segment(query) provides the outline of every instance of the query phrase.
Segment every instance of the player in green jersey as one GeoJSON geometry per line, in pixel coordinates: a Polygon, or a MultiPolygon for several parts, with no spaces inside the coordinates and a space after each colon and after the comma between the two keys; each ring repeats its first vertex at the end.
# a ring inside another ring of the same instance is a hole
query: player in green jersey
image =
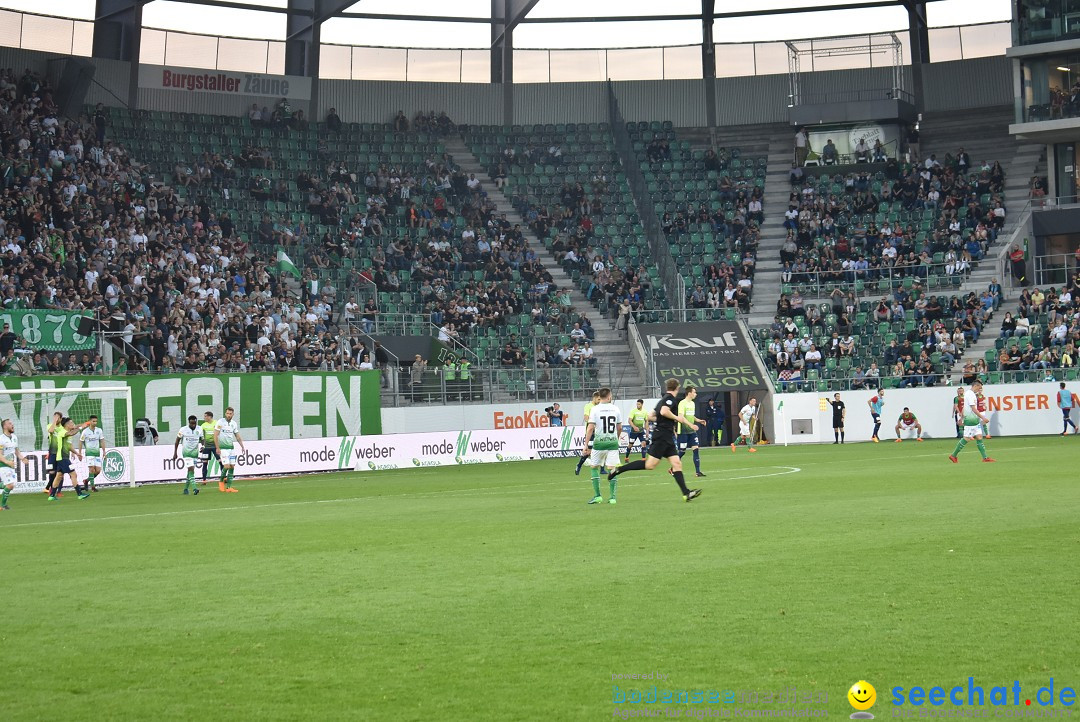
{"type": "MultiPolygon", "coordinates": [[[[591,401],[586,403],[584,407],[584,425],[588,425],[592,409],[600,402],[600,396],[599,392],[594,392],[591,401]]],[[[589,458],[588,451],[583,449],[582,455],[577,463],[575,475],[579,475],[583,466],[589,458]]]]}
{"type": "Polygon", "coordinates": [[[214,442],[214,433],[216,424],[212,410],[204,412],[204,419],[200,426],[203,436],[201,457],[202,467],[202,484],[205,485],[210,465],[210,458],[215,457],[220,464],[220,457],[216,449],[214,442]]]}
{"type": "Polygon", "coordinates": [[[681,458],[688,450],[693,451],[692,455],[697,477],[705,477],[701,471],[699,447],[699,439],[696,429],[696,412],[695,401],[697,393],[696,388],[688,384],[684,389],[684,398],[679,402],[677,407],[678,415],[683,417],[689,425],[679,424],[677,441],[681,458]]]}
{"type": "Polygon", "coordinates": [[[630,454],[635,443],[640,447],[641,457],[643,459],[647,456],[647,450],[646,443],[650,424],[649,419],[649,412],[643,408],[643,399],[637,399],[635,408],[631,410],[628,417],[628,421],[630,425],[629,440],[629,445],[627,451],[626,462],[630,462],[630,454]]]}
{"type": "Polygon", "coordinates": [[[204,437],[195,415],[189,415],[188,420],[188,425],[179,431],[175,440],[172,461],[177,460],[177,453],[182,443],[183,447],[182,451],[186,475],[186,483],[182,493],[186,495],[193,492],[194,495],[198,495],[200,490],[196,486],[194,469],[204,437]]]}
{"type": "MultiPolygon", "coordinates": [[[[586,430],[584,449],[589,458],[594,496],[588,503],[599,504],[604,501],[600,493],[600,469],[605,466],[615,469],[619,464],[619,441],[622,428],[620,409],[612,403],[612,396],[610,388],[602,388],[597,392],[598,402],[591,408],[586,430]]],[[[613,478],[609,478],[609,504],[616,504],[616,487],[617,481],[613,478]]]]}
{"type": "Polygon", "coordinates": [[[996,461],[988,456],[983,440],[983,427],[990,422],[986,415],[987,405],[983,392],[983,383],[977,379],[971,383],[970,391],[962,392],[958,391],[958,396],[962,396],[963,401],[962,406],[964,413],[964,435],[958,442],[949,460],[953,463],[958,463],[957,457],[966,445],[969,439],[976,439],[976,444],[983,462],[992,462],[996,461]]]}
{"type": "Polygon", "coordinates": [[[68,417],[63,417],[52,432],[53,438],[52,444],[56,446],[56,457],[55,474],[50,490],[49,501],[57,501],[57,494],[62,490],[64,475],[69,476],[79,499],[85,499],[89,497],[88,491],[79,485],[77,474],[71,463],[72,455],[72,440],[86,424],[77,425],[68,417]]]}

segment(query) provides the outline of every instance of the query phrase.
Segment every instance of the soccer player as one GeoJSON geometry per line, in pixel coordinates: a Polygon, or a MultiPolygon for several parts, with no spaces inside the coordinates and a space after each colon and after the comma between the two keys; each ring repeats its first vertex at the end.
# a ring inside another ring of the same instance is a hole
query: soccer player
{"type": "Polygon", "coordinates": [[[16,463],[20,462],[27,466],[30,462],[29,457],[24,456],[18,447],[18,439],[14,429],[14,422],[10,419],[4,419],[0,426],[0,469],[0,486],[2,490],[0,494],[0,511],[9,511],[8,498],[16,483],[16,463]]]}
{"type": "Polygon", "coordinates": [[[843,444],[845,435],[844,424],[846,416],[846,405],[841,399],[839,393],[834,393],[834,399],[828,401],[832,408],[833,416],[834,444],[843,444]]]}
{"type": "Polygon", "coordinates": [[[884,396],[883,389],[879,388],[876,393],[868,402],[874,424],[871,440],[876,443],[879,442],[879,432],[881,424],[880,417],[884,402],[884,396]]]}
{"type": "Polygon", "coordinates": [[[224,418],[218,419],[215,425],[214,437],[214,445],[222,465],[222,471],[219,483],[219,492],[238,492],[232,485],[234,478],[234,468],[237,457],[234,447],[237,442],[242,452],[246,451],[242,438],[240,437],[238,423],[233,419],[235,411],[231,406],[225,409],[224,418]]]}
{"type": "Polygon", "coordinates": [[[72,448],[72,440],[86,424],[76,426],[69,417],[62,417],[59,424],[55,426],[52,433],[53,440],[50,444],[55,444],[56,452],[55,474],[48,499],[50,501],[56,501],[59,493],[62,489],[64,476],[69,476],[79,499],[89,498],[89,493],[82,487],[78,483],[77,473],[71,464],[72,448]]]}
{"type": "Polygon", "coordinates": [[[955,396],[952,403],[952,414],[956,430],[956,438],[959,439],[963,438],[963,428],[964,424],[963,420],[964,414],[963,406],[964,390],[962,386],[958,386],[955,392],[955,396]]]}
{"type": "Polygon", "coordinates": [[[739,435],[731,445],[732,452],[736,452],[736,446],[744,442],[748,447],[748,451],[752,453],[756,452],[752,441],[750,424],[756,413],[757,399],[752,396],[739,412],[739,435]]]}
{"type": "Polygon", "coordinates": [[[697,392],[695,387],[688,385],[685,389],[683,400],[678,403],[678,414],[690,423],[679,427],[680,432],[677,441],[681,459],[687,450],[691,450],[697,478],[706,476],[700,470],[699,436],[696,432],[695,401],[697,392]]]}
{"type": "Polygon", "coordinates": [[[953,463],[958,463],[957,457],[966,445],[969,438],[974,438],[982,458],[983,462],[995,462],[993,458],[988,457],[983,440],[982,425],[990,423],[985,414],[986,406],[985,398],[982,393],[983,383],[977,379],[971,385],[970,391],[964,393],[962,405],[964,409],[964,436],[958,442],[953,453],[948,459],[953,463]]]}
{"type": "Polygon", "coordinates": [[[198,423],[196,415],[189,415],[188,420],[188,425],[180,429],[174,442],[174,448],[172,460],[176,461],[178,448],[183,444],[183,458],[186,471],[186,482],[183,492],[184,496],[192,493],[197,496],[200,490],[196,486],[194,469],[196,460],[199,456],[201,444],[203,440],[203,432],[198,423]]]}
{"type": "MultiPolygon", "coordinates": [[[[59,426],[64,414],[58,411],[53,414],[51,423],[46,426],[46,436],[48,440],[48,451],[45,472],[46,484],[43,490],[46,494],[51,494],[51,491],[54,478],[56,463],[56,454],[55,439],[53,435],[54,430],[59,426]]],[[[58,493],[57,496],[62,497],[62,493],[58,493]]]]}
{"type": "Polygon", "coordinates": [[[910,411],[909,407],[904,407],[903,411],[898,418],[895,428],[896,438],[896,443],[902,443],[901,430],[908,432],[914,429],[917,432],[916,441],[922,442],[922,429],[921,424],[914,413],[910,411]]]}
{"type": "Polygon", "coordinates": [[[1069,425],[1073,427],[1074,433],[1080,433],[1080,429],[1071,418],[1071,411],[1077,405],[1079,400],[1077,395],[1066,389],[1066,383],[1060,382],[1057,394],[1057,404],[1063,415],[1063,429],[1062,436],[1067,435],[1069,425]]]}
{"type": "MultiPolygon", "coordinates": [[[[584,405],[584,425],[588,425],[592,410],[600,401],[600,396],[599,392],[594,392],[592,396],[592,400],[584,405]]],[[[589,458],[588,452],[583,449],[582,455],[577,463],[575,475],[579,475],[583,466],[589,458]]]]}
{"type": "Polygon", "coordinates": [[[203,438],[201,454],[202,468],[202,483],[205,485],[212,456],[217,459],[220,464],[221,460],[214,443],[214,434],[216,422],[215,423],[213,411],[206,411],[204,414],[204,419],[200,426],[203,434],[203,438]]]}
{"type": "Polygon", "coordinates": [[[637,399],[635,408],[630,411],[628,419],[630,426],[629,440],[630,445],[627,451],[626,463],[630,461],[630,454],[635,443],[640,447],[641,458],[645,459],[647,454],[646,439],[650,423],[648,412],[643,409],[643,399],[637,399]]]}
{"type": "Polygon", "coordinates": [[[102,459],[106,451],[105,439],[103,430],[97,426],[98,419],[97,415],[91,415],[86,422],[86,426],[79,436],[79,445],[84,454],[88,467],[88,474],[87,485],[91,492],[96,492],[96,477],[102,470],[102,459]]]}
{"type": "Polygon", "coordinates": [[[691,427],[696,431],[697,427],[678,415],[676,411],[681,397],[679,393],[680,382],[674,378],[665,382],[666,394],[659,401],[653,413],[655,417],[650,419],[654,421],[653,434],[647,457],[629,462],[612,470],[608,475],[609,484],[619,475],[629,471],[655,469],[662,459],[666,459],[673,470],[672,474],[682,493],[684,501],[688,502],[700,496],[701,489],[688,489],[685,482],[675,434],[675,423],[681,423],[691,427]]]}
{"type": "MultiPolygon", "coordinates": [[[[611,390],[605,387],[599,390],[596,396],[598,403],[592,406],[586,429],[584,449],[588,455],[591,468],[591,477],[594,495],[588,504],[599,504],[604,501],[600,493],[600,468],[606,466],[613,468],[619,466],[619,439],[622,426],[621,412],[612,402],[611,390]]],[[[616,505],[616,480],[609,476],[609,504],[616,505]]]]}

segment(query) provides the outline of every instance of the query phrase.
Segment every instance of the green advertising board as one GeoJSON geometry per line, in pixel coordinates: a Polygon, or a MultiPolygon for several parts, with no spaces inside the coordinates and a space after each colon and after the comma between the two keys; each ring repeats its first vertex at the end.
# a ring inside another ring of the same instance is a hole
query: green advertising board
{"type": "MultiPolygon", "coordinates": [[[[124,385],[131,387],[133,421],[145,417],[158,429],[163,443],[169,443],[191,413],[201,418],[205,411],[212,411],[217,418],[230,406],[234,408],[242,437],[247,440],[333,437],[381,434],[380,381],[378,371],[357,372],[301,372],[279,373],[139,375],[117,376],[40,376],[29,378],[7,377],[0,380],[0,387],[10,390],[31,389],[66,391],[75,394],[101,387],[124,385]]],[[[0,417],[45,419],[51,413],[51,409],[37,406],[50,403],[48,398],[34,395],[11,396],[0,393],[0,417]],[[25,408],[28,401],[36,405],[31,409],[25,408]]]]}
{"type": "Polygon", "coordinates": [[[78,333],[79,320],[89,313],[85,311],[66,311],[46,309],[24,309],[22,310],[7,310],[0,314],[0,322],[8,324],[11,330],[31,349],[41,349],[53,351],[73,351],[94,349],[96,345],[93,335],[83,335],[78,333]]]}

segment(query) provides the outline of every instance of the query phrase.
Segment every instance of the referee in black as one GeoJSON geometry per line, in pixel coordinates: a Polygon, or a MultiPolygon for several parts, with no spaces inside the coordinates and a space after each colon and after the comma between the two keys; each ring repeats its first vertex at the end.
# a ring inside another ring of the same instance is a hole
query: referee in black
{"type": "Polygon", "coordinates": [[[680,383],[677,379],[669,379],[665,385],[667,393],[659,401],[653,413],[655,423],[651,443],[647,453],[647,458],[635,460],[618,467],[608,474],[608,481],[614,480],[622,472],[641,470],[654,470],[662,459],[667,459],[671,467],[672,474],[682,493],[684,501],[688,502],[700,496],[701,489],[688,489],[685,482],[676,436],[676,424],[680,423],[697,431],[697,425],[690,423],[677,413],[678,405],[685,395],[679,393],[680,383]]]}
{"type": "Polygon", "coordinates": [[[832,407],[833,417],[832,424],[834,432],[834,444],[843,444],[845,435],[844,426],[844,422],[846,414],[846,405],[840,398],[840,394],[835,392],[833,400],[827,400],[832,407]]]}

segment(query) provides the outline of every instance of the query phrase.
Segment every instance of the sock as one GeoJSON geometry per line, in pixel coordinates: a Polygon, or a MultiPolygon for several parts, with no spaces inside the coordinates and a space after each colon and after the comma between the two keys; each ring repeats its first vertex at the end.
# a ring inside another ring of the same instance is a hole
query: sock
{"type": "Polygon", "coordinates": [[[843,431],[840,432],[840,437],[841,443],[843,443],[845,439],[845,432],[843,431]]]}
{"type": "Polygon", "coordinates": [[[686,487],[685,482],[684,475],[682,471],[676,471],[672,473],[675,480],[683,494],[683,495],[687,495],[689,493],[689,489],[686,487]]]}
{"type": "Polygon", "coordinates": [[[228,468],[222,467],[220,479],[220,483],[225,484],[227,489],[229,484],[228,473],[228,468]]]}
{"type": "Polygon", "coordinates": [[[961,438],[954,449],[952,456],[956,457],[963,450],[967,443],[966,439],[961,438]]]}
{"type": "Polygon", "coordinates": [[[6,506],[7,504],[8,498],[11,492],[9,488],[4,488],[2,494],[0,494],[0,506],[6,506]]]}
{"type": "Polygon", "coordinates": [[[96,481],[96,474],[90,473],[87,479],[87,487],[92,489],[95,485],[96,481]]]}
{"type": "Polygon", "coordinates": [[[580,472],[580,471],[584,464],[586,460],[586,456],[581,456],[578,461],[576,471],[580,472]]]}
{"type": "Polygon", "coordinates": [[[874,431],[873,429],[872,437],[877,438],[878,436],[879,430],[881,425],[880,422],[876,422],[874,426],[874,431]]]}
{"type": "Polygon", "coordinates": [[[641,458],[642,460],[646,459],[647,455],[647,451],[645,447],[644,443],[642,444],[641,453],[641,458]]]}
{"type": "Polygon", "coordinates": [[[231,488],[233,483],[234,477],[234,468],[229,468],[226,473],[226,487],[231,488]]]}
{"type": "Polygon", "coordinates": [[[837,442],[839,441],[839,432],[835,430],[834,431],[834,441],[837,442]]]}
{"type": "Polygon", "coordinates": [[[984,436],[989,434],[988,425],[986,424],[982,424],[981,427],[984,436]]]}
{"type": "Polygon", "coordinates": [[[627,463],[615,469],[612,473],[616,475],[629,471],[641,470],[645,470],[645,460],[641,459],[627,463]]]}
{"type": "Polygon", "coordinates": [[[613,479],[609,481],[609,498],[613,501],[616,497],[616,490],[617,480],[613,479]]]}
{"type": "Polygon", "coordinates": [[[188,470],[187,475],[186,481],[186,485],[188,489],[193,489],[195,486],[195,481],[194,468],[188,470]]]}
{"type": "Polygon", "coordinates": [[[693,449],[693,460],[695,467],[697,473],[700,473],[700,456],[699,449],[693,449]]]}
{"type": "Polygon", "coordinates": [[[594,492],[594,497],[600,497],[600,488],[599,467],[593,467],[591,474],[591,480],[594,492]]]}
{"type": "Polygon", "coordinates": [[[202,480],[205,481],[207,480],[210,458],[209,454],[202,465],[202,480]]]}
{"type": "Polygon", "coordinates": [[[988,455],[987,454],[983,440],[977,438],[976,442],[977,448],[983,459],[986,459],[988,455]]]}

